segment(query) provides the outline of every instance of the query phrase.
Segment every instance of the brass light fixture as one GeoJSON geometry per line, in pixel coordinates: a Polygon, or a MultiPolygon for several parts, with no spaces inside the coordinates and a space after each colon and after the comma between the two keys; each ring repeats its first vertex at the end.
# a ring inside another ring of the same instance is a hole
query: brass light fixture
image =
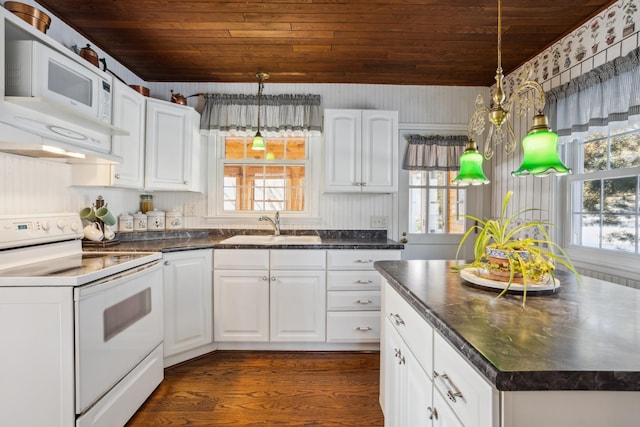
{"type": "Polygon", "coordinates": [[[251,150],[256,150],[265,151],[265,146],[264,139],[260,132],[260,122],[261,104],[262,92],[264,88],[264,81],[270,77],[269,73],[259,72],[256,75],[258,82],[258,91],[257,98],[258,104],[257,127],[257,132],[253,139],[251,150]]]}
{"type": "MultiPolygon", "coordinates": [[[[521,116],[533,106],[536,112],[531,129],[523,141],[523,163],[517,171],[512,172],[512,176],[527,175],[545,176],[552,172],[562,176],[572,171],[562,164],[557,151],[557,134],[553,133],[549,127],[546,116],[542,113],[545,103],[544,91],[539,83],[530,79],[532,70],[531,65],[527,63],[517,78],[518,83],[508,100],[503,89],[503,72],[501,64],[501,46],[502,42],[501,25],[501,0],[498,0],[498,32],[497,55],[498,61],[495,79],[496,85],[492,98],[492,108],[487,107],[481,95],[476,98],[476,108],[469,123],[469,134],[481,135],[485,129],[485,115],[491,124],[484,145],[484,159],[490,159],[494,155],[494,147],[502,144],[505,154],[510,155],[516,150],[516,140],[512,125],[510,120],[514,107],[518,107],[516,113],[521,116]]],[[[465,181],[462,177],[458,185],[465,181]]]]}

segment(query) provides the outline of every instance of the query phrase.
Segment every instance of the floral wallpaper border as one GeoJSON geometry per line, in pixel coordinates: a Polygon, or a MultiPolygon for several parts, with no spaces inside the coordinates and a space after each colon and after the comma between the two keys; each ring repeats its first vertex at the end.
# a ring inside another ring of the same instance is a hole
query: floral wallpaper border
{"type": "Polygon", "coordinates": [[[637,4],[640,0],[621,0],[591,19],[538,55],[526,64],[510,74],[505,78],[507,87],[512,89],[515,85],[515,80],[526,65],[531,65],[531,74],[530,79],[542,84],[563,72],[605,50],[612,45],[636,34],[640,29],[640,10],[637,4]]]}

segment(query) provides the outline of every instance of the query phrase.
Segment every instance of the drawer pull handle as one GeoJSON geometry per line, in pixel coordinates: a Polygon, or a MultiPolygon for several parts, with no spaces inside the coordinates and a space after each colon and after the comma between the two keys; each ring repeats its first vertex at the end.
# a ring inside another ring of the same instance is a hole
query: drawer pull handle
{"type": "Polygon", "coordinates": [[[436,421],[438,418],[438,416],[437,409],[429,406],[427,408],[428,413],[429,411],[428,419],[431,420],[435,419],[436,421]]]}
{"type": "Polygon", "coordinates": [[[355,262],[357,263],[370,263],[374,261],[370,259],[369,259],[360,259],[355,262]]]}
{"type": "Polygon", "coordinates": [[[371,280],[358,280],[354,283],[361,284],[370,284],[374,282],[371,280]]]}
{"type": "Polygon", "coordinates": [[[395,314],[391,313],[391,315],[394,319],[395,324],[399,326],[400,325],[404,325],[405,323],[403,319],[397,314],[395,314]]]}
{"type": "Polygon", "coordinates": [[[401,350],[397,348],[394,348],[394,357],[398,358],[401,354],[401,350]]]}
{"type": "Polygon", "coordinates": [[[361,331],[371,331],[372,329],[371,327],[367,326],[358,326],[356,329],[356,330],[361,331]]]}
{"type": "Polygon", "coordinates": [[[455,398],[461,398],[463,397],[462,393],[458,391],[454,392],[453,392],[450,390],[447,391],[447,396],[451,401],[455,403],[458,400],[455,398]]]}
{"type": "Polygon", "coordinates": [[[368,305],[366,304],[370,304],[373,302],[370,300],[357,300],[356,303],[359,304],[368,305]]]}
{"type": "Polygon", "coordinates": [[[403,355],[400,355],[399,358],[398,364],[401,365],[405,364],[405,359],[403,355]]]}
{"type": "Polygon", "coordinates": [[[450,378],[447,373],[440,374],[434,370],[433,373],[434,379],[440,377],[445,384],[447,391],[447,396],[452,402],[456,403],[458,398],[465,399],[463,395],[455,385],[450,378]]]}

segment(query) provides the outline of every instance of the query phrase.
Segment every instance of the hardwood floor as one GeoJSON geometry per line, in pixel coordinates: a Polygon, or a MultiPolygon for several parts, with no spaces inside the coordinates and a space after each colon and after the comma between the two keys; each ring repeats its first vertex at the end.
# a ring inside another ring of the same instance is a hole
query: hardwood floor
{"type": "Polygon", "coordinates": [[[370,427],[383,426],[383,416],[378,402],[379,386],[379,353],[341,352],[277,352],[217,351],[198,359],[165,370],[165,379],[129,422],[127,427],[148,426],[275,426],[335,426],[370,427]]]}

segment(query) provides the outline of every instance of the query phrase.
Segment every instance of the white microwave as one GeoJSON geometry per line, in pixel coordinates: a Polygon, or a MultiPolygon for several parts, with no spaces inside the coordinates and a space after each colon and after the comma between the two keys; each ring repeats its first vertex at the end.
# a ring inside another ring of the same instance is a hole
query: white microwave
{"type": "Polygon", "coordinates": [[[5,96],[37,97],[90,116],[111,125],[112,91],[112,83],[106,78],[90,68],[37,41],[31,40],[15,40],[6,42],[5,96]]]}

